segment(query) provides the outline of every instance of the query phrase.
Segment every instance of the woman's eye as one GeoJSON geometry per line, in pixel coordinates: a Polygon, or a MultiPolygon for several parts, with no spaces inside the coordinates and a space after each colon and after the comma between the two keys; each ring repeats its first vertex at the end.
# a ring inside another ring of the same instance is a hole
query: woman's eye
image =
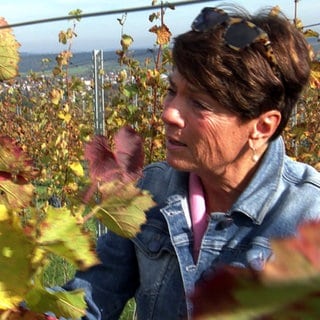
{"type": "Polygon", "coordinates": [[[167,89],[167,95],[172,95],[170,96],[175,95],[175,90],[173,88],[169,87],[167,89]]]}
{"type": "Polygon", "coordinates": [[[202,102],[195,100],[193,100],[193,104],[195,108],[200,109],[208,110],[208,105],[202,102]]]}

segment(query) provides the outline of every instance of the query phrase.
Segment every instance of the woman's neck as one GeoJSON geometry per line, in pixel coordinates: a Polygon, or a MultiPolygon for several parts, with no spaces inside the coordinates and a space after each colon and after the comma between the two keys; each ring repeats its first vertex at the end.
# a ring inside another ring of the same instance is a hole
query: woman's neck
{"type": "Polygon", "coordinates": [[[258,166],[253,166],[250,170],[244,172],[244,171],[239,170],[230,174],[226,174],[222,176],[216,176],[212,174],[199,174],[203,187],[206,200],[207,212],[225,212],[229,211],[234,203],[247,186],[256,170],[258,166]]]}

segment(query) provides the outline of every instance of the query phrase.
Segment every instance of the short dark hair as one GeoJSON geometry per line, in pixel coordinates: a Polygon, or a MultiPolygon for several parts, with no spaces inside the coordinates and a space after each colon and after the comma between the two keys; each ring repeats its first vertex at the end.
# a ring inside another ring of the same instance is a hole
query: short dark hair
{"type": "Polygon", "coordinates": [[[256,118],[264,112],[271,110],[279,110],[282,116],[280,124],[271,139],[278,137],[285,127],[304,87],[308,81],[310,73],[310,63],[309,46],[303,35],[281,12],[277,14],[271,14],[269,9],[262,10],[257,14],[251,17],[244,9],[233,8],[232,13],[228,13],[230,17],[238,17],[248,20],[267,33],[277,62],[277,73],[266,58],[264,45],[260,42],[253,43],[248,47],[238,52],[225,44],[224,37],[226,25],[222,24],[203,32],[189,31],[180,35],[175,38],[172,52],[174,65],[182,76],[194,86],[207,93],[225,107],[236,114],[244,121],[256,118]]]}

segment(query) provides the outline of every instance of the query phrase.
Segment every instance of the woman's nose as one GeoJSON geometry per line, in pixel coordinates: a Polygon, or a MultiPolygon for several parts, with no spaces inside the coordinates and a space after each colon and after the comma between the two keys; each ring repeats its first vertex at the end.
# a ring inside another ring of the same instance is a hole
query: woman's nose
{"type": "Polygon", "coordinates": [[[177,126],[181,128],[184,127],[184,119],[183,117],[181,108],[178,107],[174,101],[169,102],[165,100],[164,104],[164,108],[162,113],[162,117],[161,117],[165,124],[169,125],[173,125],[177,126]]]}

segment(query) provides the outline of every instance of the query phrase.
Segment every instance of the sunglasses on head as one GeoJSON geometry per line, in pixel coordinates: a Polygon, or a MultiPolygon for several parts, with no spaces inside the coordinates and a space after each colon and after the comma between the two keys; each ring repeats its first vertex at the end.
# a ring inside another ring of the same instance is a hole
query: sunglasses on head
{"type": "Polygon", "coordinates": [[[214,28],[219,25],[226,25],[226,28],[224,36],[224,40],[227,46],[236,51],[240,51],[251,45],[251,44],[260,42],[264,45],[265,51],[265,55],[274,72],[278,75],[278,65],[267,33],[253,23],[245,19],[230,17],[226,12],[221,9],[210,7],[205,7],[193,22],[191,27],[194,32],[205,32],[214,28]]]}

